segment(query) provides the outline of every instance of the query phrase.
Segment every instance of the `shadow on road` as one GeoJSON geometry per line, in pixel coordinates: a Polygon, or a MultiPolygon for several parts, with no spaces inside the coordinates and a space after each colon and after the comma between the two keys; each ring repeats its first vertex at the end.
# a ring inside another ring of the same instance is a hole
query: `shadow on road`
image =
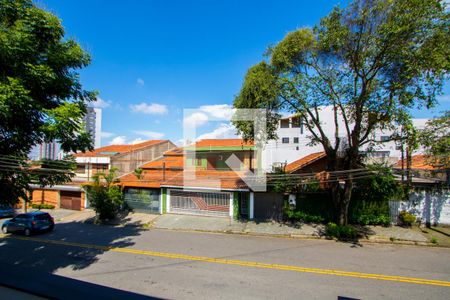
{"type": "Polygon", "coordinates": [[[95,249],[75,246],[44,243],[37,241],[27,241],[22,235],[8,235],[6,238],[0,239],[0,263],[3,267],[8,265],[13,266],[29,267],[36,268],[45,273],[52,273],[58,269],[70,267],[73,271],[83,269],[98,261],[101,254],[108,251],[107,247],[128,247],[134,245],[133,237],[139,235],[143,229],[141,227],[133,226],[116,227],[112,226],[86,224],[81,222],[68,222],[66,223],[57,223],[53,232],[34,235],[32,238],[37,239],[61,241],[73,243],[86,244],[94,244],[102,247],[95,249]]]}

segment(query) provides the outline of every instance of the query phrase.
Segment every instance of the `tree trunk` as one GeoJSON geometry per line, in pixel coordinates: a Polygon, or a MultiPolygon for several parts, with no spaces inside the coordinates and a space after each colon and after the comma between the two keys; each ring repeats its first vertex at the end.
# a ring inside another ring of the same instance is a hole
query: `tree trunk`
{"type": "MultiPolygon", "coordinates": [[[[335,209],[335,215],[336,223],[340,225],[348,225],[348,210],[351,198],[353,186],[353,176],[351,172],[345,174],[344,172],[340,181],[337,177],[337,182],[334,182],[331,187],[332,197],[333,202],[335,209]],[[341,181],[344,181],[343,187],[340,182],[341,181]]],[[[353,157],[351,157],[353,153],[349,151],[347,156],[345,159],[339,158],[336,154],[338,153],[331,153],[335,155],[329,157],[327,166],[329,171],[340,170],[349,170],[355,167],[355,163],[353,163],[357,160],[353,157]]]]}
{"type": "Polygon", "coordinates": [[[353,186],[353,182],[351,178],[345,180],[344,186],[342,189],[339,183],[334,184],[332,188],[332,195],[333,201],[336,211],[336,220],[337,224],[342,225],[348,225],[348,210],[351,198],[353,186]]]}

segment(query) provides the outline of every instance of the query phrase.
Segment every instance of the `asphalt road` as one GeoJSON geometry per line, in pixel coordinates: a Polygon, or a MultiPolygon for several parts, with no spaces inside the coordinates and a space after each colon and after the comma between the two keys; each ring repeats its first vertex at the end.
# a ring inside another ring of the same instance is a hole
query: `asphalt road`
{"type": "Polygon", "coordinates": [[[361,299],[447,299],[450,292],[450,249],[408,246],[368,244],[359,245],[332,241],[291,239],[219,234],[178,232],[161,230],[145,230],[134,227],[119,227],[97,226],[72,222],[57,224],[55,232],[26,238],[21,236],[9,236],[0,238],[0,268],[13,268],[17,265],[115,288],[162,298],[181,299],[293,299],[335,299],[339,296],[361,299]]]}

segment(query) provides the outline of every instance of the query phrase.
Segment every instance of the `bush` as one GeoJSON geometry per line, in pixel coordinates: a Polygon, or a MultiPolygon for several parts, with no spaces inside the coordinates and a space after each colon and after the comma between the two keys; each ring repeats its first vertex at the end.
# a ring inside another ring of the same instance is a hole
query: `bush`
{"type": "Polygon", "coordinates": [[[407,211],[404,210],[399,213],[399,220],[401,224],[402,225],[407,226],[411,226],[416,220],[416,216],[407,212],[407,211]]]}
{"type": "Polygon", "coordinates": [[[334,223],[331,222],[326,225],[325,233],[327,237],[334,237],[338,239],[355,239],[358,237],[358,233],[356,229],[353,227],[349,225],[338,225],[334,223]]]}
{"type": "Polygon", "coordinates": [[[289,220],[294,221],[301,221],[307,223],[322,223],[325,219],[321,216],[309,214],[305,212],[301,211],[296,211],[288,210],[287,209],[286,214],[289,220]]]}
{"type": "Polygon", "coordinates": [[[48,204],[31,204],[31,207],[34,209],[54,209],[55,207],[54,205],[48,204]]]}
{"type": "Polygon", "coordinates": [[[113,184],[115,180],[115,175],[116,169],[112,168],[107,175],[103,174],[96,174],[93,185],[87,186],[87,191],[89,202],[91,206],[94,210],[98,216],[99,220],[110,220],[115,218],[119,210],[123,203],[123,195],[121,187],[113,184]],[[106,183],[101,183],[100,180],[100,175],[105,179],[106,183]]]}
{"type": "Polygon", "coordinates": [[[357,216],[355,221],[357,224],[364,225],[376,225],[387,226],[391,225],[390,218],[388,215],[362,214],[357,216]]]}

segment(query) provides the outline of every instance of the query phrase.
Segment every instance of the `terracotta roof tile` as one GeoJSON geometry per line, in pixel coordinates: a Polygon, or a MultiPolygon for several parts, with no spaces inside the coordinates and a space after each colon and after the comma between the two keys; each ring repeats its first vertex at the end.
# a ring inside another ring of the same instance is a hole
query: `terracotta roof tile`
{"type": "Polygon", "coordinates": [[[316,152],[318,153],[313,153],[303,157],[287,165],[286,164],[285,170],[287,173],[291,173],[296,171],[318,160],[319,159],[326,157],[326,156],[325,152],[316,152]]]}
{"type": "Polygon", "coordinates": [[[144,142],[136,144],[118,145],[111,145],[95,149],[92,151],[76,153],[74,156],[77,157],[90,157],[107,156],[111,156],[119,154],[127,153],[133,151],[146,147],[169,141],[167,140],[149,140],[144,142]]]}
{"type": "MultiPolygon", "coordinates": [[[[411,167],[411,169],[424,170],[436,170],[439,169],[431,165],[427,162],[427,156],[422,154],[418,154],[420,155],[416,155],[412,156],[411,167]]],[[[396,165],[396,168],[401,168],[402,166],[402,160],[399,160],[396,165]]],[[[404,168],[408,167],[407,166],[407,162],[405,158],[404,163],[404,168]]]]}
{"type": "Polygon", "coordinates": [[[246,142],[242,139],[204,139],[195,143],[196,148],[197,147],[229,147],[248,146],[252,146],[254,145],[253,141],[248,141],[246,142]]]}

